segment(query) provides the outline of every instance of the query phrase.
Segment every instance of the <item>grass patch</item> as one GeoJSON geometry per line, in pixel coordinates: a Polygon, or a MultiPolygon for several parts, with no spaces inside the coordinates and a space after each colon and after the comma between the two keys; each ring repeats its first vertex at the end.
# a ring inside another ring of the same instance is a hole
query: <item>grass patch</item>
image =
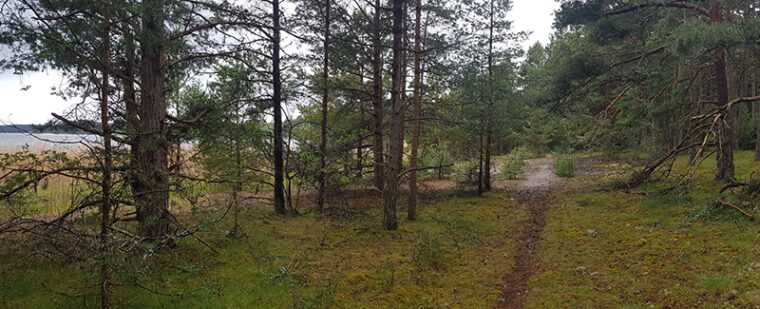
{"type": "MultiPolygon", "coordinates": [[[[165,308],[420,308],[455,307],[471,308],[492,307],[498,302],[503,276],[512,270],[515,243],[506,236],[528,215],[503,194],[488,194],[483,197],[457,198],[422,207],[418,221],[401,221],[399,231],[383,231],[379,224],[382,213],[375,208],[351,220],[322,218],[318,216],[284,217],[273,215],[269,208],[248,208],[242,214],[243,229],[249,237],[240,239],[227,238],[223,233],[199,234],[221,253],[215,256],[206,248],[191,239],[182,239],[173,253],[132,261],[147,266],[139,279],[145,286],[163,293],[181,295],[173,297],[157,295],[127,283],[115,287],[116,303],[120,307],[165,308]]],[[[67,264],[53,264],[0,252],[0,307],[23,308],[59,308],[96,306],[96,299],[92,297],[70,298],[56,293],[72,294],[92,291],[74,288],[96,286],[91,268],[67,264]]],[[[220,226],[231,226],[231,222],[223,221],[220,226]]]]}
{"type": "MultiPolygon", "coordinates": [[[[610,191],[563,193],[547,214],[547,222],[539,252],[541,263],[538,274],[530,280],[531,294],[526,308],[651,308],[692,308],[696,307],[717,308],[751,308],[760,303],[759,275],[760,265],[760,224],[745,219],[733,209],[713,206],[716,195],[722,184],[713,180],[714,161],[708,161],[697,169],[694,185],[688,193],[659,196],[646,196],[610,191]]],[[[752,160],[752,152],[737,152],[735,161],[737,174],[746,176],[760,165],[752,160]]],[[[676,164],[674,174],[685,169],[686,158],[679,158],[676,164]]],[[[667,185],[655,183],[649,186],[657,189],[667,185]]],[[[571,181],[581,181],[580,177],[571,181]]]]}

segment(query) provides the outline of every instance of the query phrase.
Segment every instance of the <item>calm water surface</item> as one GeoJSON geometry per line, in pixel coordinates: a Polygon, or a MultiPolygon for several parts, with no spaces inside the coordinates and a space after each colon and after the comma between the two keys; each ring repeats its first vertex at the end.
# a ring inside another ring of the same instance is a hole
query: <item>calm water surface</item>
{"type": "Polygon", "coordinates": [[[27,133],[0,133],[0,152],[12,152],[19,151],[26,147],[33,151],[49,150],[64,151],[72,151],[84,149],[83,143],[90,142],[95,142],[99,139],[97,136],[88,134],[64,134],[42,133],[29,134],[27,133]]]}
{"type": "MultiPolygon", "coordinates": [[[[102,141],[100,137],[92,134],[70,134],[38,133],[33,134],[25,133],[0,133],[0,153],[4,153],[21,151],[24,147],[28,147],[32,151],[52,150],[61,151],[72,151],[87,150],[84,144],[88,144],[95,146],[98,141],[102,141]]],[[[186,142],[182,144],[183,150],[192,150],[195,144],[191,142],[186,142]]]]}

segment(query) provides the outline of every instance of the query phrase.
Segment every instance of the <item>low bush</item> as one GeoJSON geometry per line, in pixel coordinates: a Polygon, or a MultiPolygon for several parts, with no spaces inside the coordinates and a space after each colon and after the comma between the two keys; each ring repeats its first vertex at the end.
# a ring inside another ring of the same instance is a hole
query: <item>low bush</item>
{"type": "Polygon", "coordinates": [[[503,162],[503,166],[500,173],[504,178],[512,180],[517,179],[522,172],[522,168],[524,165],[524,161],[520,160],[509,157],[503,162]]]}
{"type": "Polygon", "coordinates": [[[574,159],[570,156],[563,155],[555,157],[554,168],[554,172],[557,176],[564,177],[573,177],[575,172],[575,164],[574,159]]]}

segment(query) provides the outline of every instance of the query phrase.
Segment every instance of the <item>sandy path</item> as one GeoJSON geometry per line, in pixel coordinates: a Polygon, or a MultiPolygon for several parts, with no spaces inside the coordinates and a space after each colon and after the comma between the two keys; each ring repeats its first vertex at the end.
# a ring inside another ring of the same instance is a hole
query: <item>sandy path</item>
{"type": "Polygon", "coordinates": [[[546,220],[545,213],[549,209],[551,200],[551,192],[561,183],[561,179],[553,173],[553,158],[547,157],[527,161],[528,165],[523,172],[523,181],[509,189],[517,195],[518,199],[530,211],[530,219],[519,223],[523,228],[517,239],[517,250],[515,256],[515,266],[512,272],[504,277],[504,283],[501,296],[503,300],[497,308],[522,308],[529,289],[528,284],[529,279],[535,272],[539,261],[536,252],[546,220]]]}

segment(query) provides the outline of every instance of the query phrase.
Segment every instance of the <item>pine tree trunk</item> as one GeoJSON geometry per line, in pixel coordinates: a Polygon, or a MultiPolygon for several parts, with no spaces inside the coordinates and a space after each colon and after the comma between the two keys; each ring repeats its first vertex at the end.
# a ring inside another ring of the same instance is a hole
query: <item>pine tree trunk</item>
{"type": "MultiPolygon", "coordinates": [[[[757,125],[756,132],[755,155],[754,157],[755,161],[760,161],[760,120],[757,125]]],[[[753,79],[752,86],[752,92],[753,96],[757,96],[759,93],[758,88],[759,84],[758,86],[759,78],[757,70],[753,79]]],[[[757,119],[760,118],[760,102],[754,102],[753,105],[754,109],[753,114],[753,118],[757,119]]]]}
{"type": "Polygon", "coordinates": [[[478,184],[477,191],[478,195],[482,195],[483,191],[483,184],[484,166],[483,161],[484,163],[483,140],[483,135],[482,128],[480,129],[479,138],[479,157],[478,180],[478,184]]]}
{"type": "Polygon", "coordinates": [[[166,65],[164,17],[164,0],[143,0],[144,10],[141,49],[141,88],[140,107],[138,111],[140,123],[137,141],[137,159],[139,163],[139,170],[140,191],[135,193],[138,219],[140,223],[140,234],[149,241],[167,241],[161,244],[162,247],[172,247],[173,243],[166,237],[170,235],[170,219],[168,213],[169,198],[168,159],[169,152],[168,148],[166,118],[166,65]]]}
{"type": "Polygon", "coordinates": [[[123,75],[121,79],[123,90],[123,97],[126,121],[128,125],[127,132],[130,142],[130,160],[129,165],[130,169],[127,175],[129,183],[133,193],[143,192],[144,189],[141,188],[142,183],[140,180],[139,170],[140,170],[138,158],[139,154],[139,144],[138,140],[140,123],[138,115],[138,107],[136,101],[135,78],[135,50],[129,36],[125,36],[129,41],[125,44],[127,47],[123,75]]]}
{"type": "Polygon", "coordinates": [[[273,68],[273,104],[274,126],[273,138],[274,150],[274,202],[275,212],[282,215],[287,213],[284,194],[284,172],[283,149],[282,107],[280,59],[280,17],[279,0],[272,0],[273,10],[273,56],[272,60],[273,68]]]}
{"type": "Polygon", "coordinates": [[[402,87],[403,59],[402,43],[404,31],[403,28],[403,6],[404,0],[393,0],[392,15],[393,13],[393,49],[392,72],[391,106],[389,147],[387,165],[385,187],[383,194],[383,225],[386,230],[394,230],[398,229],[398,224],[396,214],[396,208],[399,196],[400,177],[403,149],[403,136],[404,132],[403,127],[404,123],[403,114],[404,104],[401,91],[402,87]]]}
{"type": "MultiPolygon", "coordinates": [[[[721,116],[722,125],[720,127],[717,155],[717,166],[718,170],[715,179],[728,182],[734,181],[734,170],[733,155],[734,147],[733,118],[730,110],[726,110],[721,116]]],[[[714,53],[714,67],[716,75],[717,103],[718,107],[723,107],[727,105],[729,100],[726,59],[725,50],[721,49],[714,53]]],[[[711,21],[715,23],[722,22],[720,1],[713,0],[710,12],[711,17],[711,21]]]]}
{"type": "Polygon", "coordinates": [[[483,176],[483,190],[487,192],[491,190],[491,153],[492,145],[493,117],[491,116],[491,112],[494,107],[494,98],[493,65],[493,54],[494,32],[494,0],[490,0],[490,5],[489,41],[488,64],[488,109],[486,112],[487,124],[486,133],[486,141],[484,147],[484,155],[485,159],[483,164],[485,169],[483,176]]]}
{"type": "Polygon", "coordinates": [[[329,56],[330,34],[330,0],[326,0],[325,5],[325,12],[324,57],[323,62],[322,109],[320,150],[319,192],[318,193],[318,208],[320,212],[324,210],[325,195],[326,167],[327,130],[328,105],[329,93],[328,85],[329,73],[329,56]]]}
{"type": "Polygon", "coordinates": [[[417,216],[417,180],[418,154],[421,126],[421,108],[422,82],[423,74],[421,64],[421,6],[421,0],[416,0],[415,5],[415,17],[414,76],[413,87],[414,85],[413,112],[414,120],[411,144],[409,190],[410,188],[409,199],[409,204],[407,214],[408,220],[416,220],[417,216]]]}
{"type": "Polygon", "coordinates": [[[383,97],[382,56],[382,43],[381,14],[382,10],[380,0],[375,0],[375,9],[372,58],[373,76],[373,136],[374,176],[375,187],[382,192],[384,186],[384,172],[383,129],[383,97]]]}
{"type": "Polygon", "coordinates": [[[101,308],[106,309],[111,307],[111,288],[112,281],[111,266],[109,258],[110,252],[110,237],[111,216],[112,158],[111,131],[109,124],[108,108],[109,102],[109,76],[111,52],[110,37],[111,17],[110,8],[106,5],[104,17],[104,26],[102,64],[102,80],[100,98],[101,130],[103,133],[103,161],[102,165],[103,179],[101,180],[102,200],[100,207],[100,213],[101,217],[99,238],[100,242],[101,273],[100,292],[101,308]]]}

